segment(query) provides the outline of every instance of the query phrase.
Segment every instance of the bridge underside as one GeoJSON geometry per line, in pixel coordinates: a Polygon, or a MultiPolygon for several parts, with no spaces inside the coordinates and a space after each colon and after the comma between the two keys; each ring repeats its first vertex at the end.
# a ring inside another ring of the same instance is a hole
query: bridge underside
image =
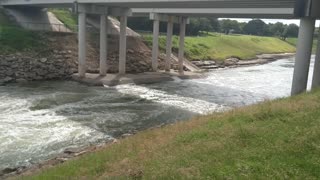
{"type": "MultiPolygon", "coordinates": [[[[295,4],[295,0],[242,0],[169,0],[108,0],[78,0],[77,3],[82,4],[89,4],[104,5],[116,7],[142,8],[272,8],[276,7],[281,8],[286,8],[290,7],[293,8],[295,4]]],[[[47,7],[50,6],[59,6],[64,7],[71,6],[76,1],[72,0],[31,0],[27,1],[23,0],[2,0],[1,4],[5,6],[8,5],[27,5],[47,7]]]]}
{"type": "MultiPolygon", "coordinates": [[[[299,36],[297,46],[297,50],[292,89],[292,95],[298,94],[306,91],[307,86],[314,30],[315,30],[315,20],[320,18],[320,0],[211,0],[78,0],[75,2],[72,0],[0,0],[0,5],[11,7],[40,7],[44,8],[61,7],[67,7],[72,8],[79,14],[79,77],[85,77],[86,73],[86,18],[87,14],[99,14],[101,18],[100,27],[100,75],[106,75],[107,39],[106,31],[107,25],[105,21],[108,15],[120,17],[119,70],[119,74],[125,74],[126,58],[126,35],[127,17],[132,15],[141,16],[149,16],[154,23],[153,38],[152,61],[152,66],[154,71],[158,71],[158,52],[159,22],[164,21],[168,22],[167,29],[166,60],[166,71],[170,71],[171,65],[173,23],[180,23],[179,58],[179,72],[183,74],[184,42],[186,25],[188,22],[187,18],[191,16],[205,16],[243,18],[268,18],[291,19],[300,19],[301,21],[299,36]]],[[[313,81],[313,87],[320,87],[320,35],[319,38],[313,81]]]]}

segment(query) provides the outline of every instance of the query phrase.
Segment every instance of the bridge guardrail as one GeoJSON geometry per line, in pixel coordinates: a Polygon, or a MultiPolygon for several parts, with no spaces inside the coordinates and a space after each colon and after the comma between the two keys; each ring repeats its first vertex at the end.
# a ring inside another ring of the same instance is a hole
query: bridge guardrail
{"type": "MultiPolygon", "coordinates": [[[[71,25],[67,26],[65,24],[45,23],[25,22],[17,22],[17,24],[16,25],[12,25],[0,26],[0,28],[12,28],[19,29],[23,28],[27,30],[34,31],[52,32],[69,33],[77,33],[78,31],[78,25],[70,26],[71,25]]],[[[95,34],[100,34],[99,29],[91,25],[88,25],[86,26],[87,32],[95,34]]],[[[115,28],[109,28],[108,30],[109,34],[119,34],[118,30],[115,28]]]]}

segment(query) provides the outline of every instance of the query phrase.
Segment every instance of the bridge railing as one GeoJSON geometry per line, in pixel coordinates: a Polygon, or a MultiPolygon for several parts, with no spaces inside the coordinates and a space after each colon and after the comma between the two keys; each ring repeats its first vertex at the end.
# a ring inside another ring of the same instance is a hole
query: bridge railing
{"type": "MultiPolygon", "coordinates": [[[[64,24],[46,23],[25,22],[24,22],[17,22],[17,24],[15,25],[10,25],[0,26],[0,28],[12,28],[19,29],[23,28],[27,30],[34,31],[52,32],[69,33],[77,33],[78,29],[78,25],[71,26],[67,26],[64,24]]],[[[92,26],[88,25],[87,26],[87,31],[91,33],[99,33],[99,30],[98,30],[92,26]]]]}

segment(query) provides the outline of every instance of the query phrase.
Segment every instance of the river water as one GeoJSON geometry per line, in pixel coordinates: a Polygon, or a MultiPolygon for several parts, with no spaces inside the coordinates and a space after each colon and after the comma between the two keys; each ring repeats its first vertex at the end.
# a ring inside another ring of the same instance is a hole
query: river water
{"type": "Polygon", "coordinates": [[[35,82],[27,84],[14,84],[0,87],[0,170],[7,167],[28,166],[54,157],[68,148],[76,148],[103,143],[126,133],[131,133],[148,128],[189,119],[196,116],[260,102],[266,100],[289,96],[291,87],[293,68],[293,59],[283,59],[268,64],[256,66],[215,70],[207,73],[207,79],[181,80],[148,85],[122,85],[114,87],[90,87],[69,81],[47,82],[35,82]]]}

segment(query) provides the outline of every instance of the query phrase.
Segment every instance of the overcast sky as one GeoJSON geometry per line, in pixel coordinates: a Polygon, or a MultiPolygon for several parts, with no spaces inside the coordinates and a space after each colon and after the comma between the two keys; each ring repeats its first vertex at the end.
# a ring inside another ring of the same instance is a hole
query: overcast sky
{"type": "MultiPolygon", "coordinates": [[[[299,25],[299,20],[291,20],[275,19],[261,19],[267,23],[272,23],[281,22],[285,24],[289,24],[294,23],[298,25],[299,25]]],[[[231,20],[236,20],[240,22],[247,22],[253,19],[233,19],[231,20]]],[[[320,23],[320,21],[317,21],[317,27],[319,27],[320,23]]]]}

